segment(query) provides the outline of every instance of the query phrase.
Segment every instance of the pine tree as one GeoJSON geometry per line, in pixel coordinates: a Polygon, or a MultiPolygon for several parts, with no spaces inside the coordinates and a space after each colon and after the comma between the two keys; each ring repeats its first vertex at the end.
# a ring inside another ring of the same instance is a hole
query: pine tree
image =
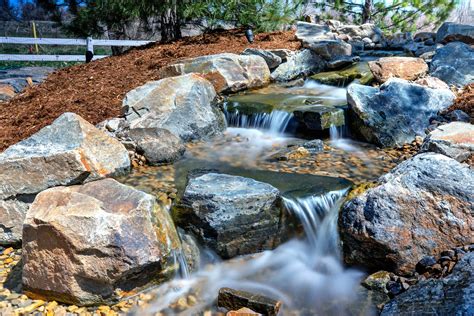
{"type": "Polygon", "coordinates": [[[343,21],[350,21],[354,23],[365,23],[370,22],[375,23],[387,32],[406,31],[414,31],[418,28],[430,25],[437,26],[447,18],[458,2],[457,0],[394,0],[389,2],[384,0],[375,0],[353,1],[340,0],[328,1],[317,0],[314,4],[320,11],[323,18],[334,18],[343,21]]]}

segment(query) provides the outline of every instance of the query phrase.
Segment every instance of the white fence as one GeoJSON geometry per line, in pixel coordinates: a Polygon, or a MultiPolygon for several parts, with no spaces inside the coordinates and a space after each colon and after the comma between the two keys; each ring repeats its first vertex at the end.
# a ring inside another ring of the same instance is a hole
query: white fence
{"type": "Polygon", "coordinates": [[[101,55],[93,56],[93,46],[142,46],[151,43],[151,41],[127,40],[107,40],[87,38],[87,39],[50,38],[39,38],[17,37],[0,37],[0,44],[14,44],[37,45],[61,45],[86,46],[87,48],[84,55],[49,55],[27,54],[0,54],[0,61],[86,61],[86,52],[90,52],[94,59],[97,59],[107,57],[107,55],[101,55]]]}

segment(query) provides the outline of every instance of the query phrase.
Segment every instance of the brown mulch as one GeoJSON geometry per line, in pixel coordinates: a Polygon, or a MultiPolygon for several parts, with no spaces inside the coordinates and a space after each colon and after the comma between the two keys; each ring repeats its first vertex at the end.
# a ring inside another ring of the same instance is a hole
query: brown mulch
{"type": "Polygon", "coordinates": [[[474,83],[472,83],[465,86],[462,93],[456,98],[453,105],[448,108],[448,111],[452,111],[457,109],[463,111],[469,115],[471,119],[471,123],[474,124],[474,83]]]}
{"type": "Polygon", "coordinates": [[[186,38],[169,44],[162,44],[156,43],[144,48],[133,49],[122,55],[110,57],[87,64],[78,65],[59,70],[51,74],[43,84],[29,88],[8,102],[0,104],[0,151],[21,140],[28,137],[50,123],[64,112],[75,112],[90,122],[96,124],[108,118],[119,116],[123,97],[129,91],[149,81],[158,79],[158,69],[180,58],[194,57],[225,52],[240,53],[247,47],[262,48],[285,48],[294,50],[300,48],[300,42],[296,40],[293,31],[277,32],[256,35],[254,43],[250,44],[246,41],[244,34],[240,29],[186,38]]]}

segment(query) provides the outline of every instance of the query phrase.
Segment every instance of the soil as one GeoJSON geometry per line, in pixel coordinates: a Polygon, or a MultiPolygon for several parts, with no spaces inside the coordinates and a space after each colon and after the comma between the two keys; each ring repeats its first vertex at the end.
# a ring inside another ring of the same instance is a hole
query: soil
{"type": "Polygon", "coordinates": [[[449,111],[455,110],[458,109],[463,111],[469,115],[471,119],[471,123],[474,124],[474,83],[472,83],[465,86],[462,93],[457,97],[454,103],[448,110],[449,111]]]}
{"type": "Polygon", "coordinates": [[[16,142],[28,137],[49,124],[64,112],[73,112],[81,116],[94,125],[108,118],[120,116],[122,100],[127,92],[149,81],[158,79],[158,69],[178,59],[226,52],[239,53],[248,47],[268,49],[284,48],[295,50],[300,48],[300,43],[296,39],[293,31],[265,33],[256,35],[253,43],[249,45],[242,30],[231,30],[185,38],[181,40],[167,44],[155,43],[144,47],[132,49],[122,55],[109,57],[86,64],[78,65],[62,69],[53,73],[41,84],[27,89],[8,102],[0,103],[0,152],[16,142]]]}

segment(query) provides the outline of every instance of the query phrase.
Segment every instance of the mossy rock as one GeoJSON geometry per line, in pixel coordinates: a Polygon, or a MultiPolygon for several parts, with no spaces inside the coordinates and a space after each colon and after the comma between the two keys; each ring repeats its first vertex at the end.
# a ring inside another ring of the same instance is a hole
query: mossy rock
{"type": "Polygon", "coordinates": [[[376,187],[380,184],[378,182],[374,181],[372,182],[366,182],[355,185],[352,188],[348,194],[346,198],[346,202],[351,200],[362,194],[368,190],[372,188],[376,187]]]}
{"type": "Polygon", "coordinates": [[[370,84],[374,79],[374,78],[366,62],[361,62],[347,67],[341,70],[322,72],[315,75],[311,76],[311,78],[321,83],[331,85],[341,86],[345,86],[355,81],[361,84],[366,85],[370,84]]]}

